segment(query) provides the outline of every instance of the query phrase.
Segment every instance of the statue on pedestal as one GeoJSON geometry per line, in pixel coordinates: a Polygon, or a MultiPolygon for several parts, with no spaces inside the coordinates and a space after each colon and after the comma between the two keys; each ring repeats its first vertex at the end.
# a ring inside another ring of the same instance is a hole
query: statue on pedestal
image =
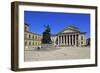
{"type": "Polygon", "coordinates": [[[41,48],[37,49],[40,50],[47,50],[56,49],[56,47],[52,44],[51,35],[51,30],[49,25],[45,26],[45,31],[43,33],[41,43],[42,41],[41,48]]]}
{"type": "Polygon", "coordinates": [[[51,32],[50,34],[51,30],[49,25],[45,26],[46,29],[45,30],[43,33],[42,43],[45,44],[51,44],[52,43],[51,40],[50,36],[51,38],[51,32]]]}

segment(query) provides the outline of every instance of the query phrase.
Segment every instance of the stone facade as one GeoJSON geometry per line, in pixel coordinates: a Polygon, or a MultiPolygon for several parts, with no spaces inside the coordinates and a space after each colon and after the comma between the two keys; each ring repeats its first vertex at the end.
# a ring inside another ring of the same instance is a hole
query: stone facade
{"type": "Polygon", "coordinates": [[[29,50],[30,47],[30,49],[36,47],[41,46],[41,40],[42,36],[39,34],[31,32],[29,32],[29,27],[26,23],[24,26],[25,31],[24,29],[24,37],[25,41],[24,39],[25,50],[29,50]]]}

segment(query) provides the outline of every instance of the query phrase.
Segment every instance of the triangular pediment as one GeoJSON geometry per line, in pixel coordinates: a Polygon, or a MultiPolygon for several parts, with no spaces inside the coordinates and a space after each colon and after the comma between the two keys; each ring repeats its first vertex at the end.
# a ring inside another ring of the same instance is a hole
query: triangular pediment
{"type": "Polygon", "coordinates": [[[69,33],[76,32],[80,32],[78,28],[74,26],[70,26],[65,28],[59,33],[69,33]]]}
{"type": "Polygon", "coordinates": [[[78,31],[67,29],[65,30],[63,30],[62,33],[67,33],[74,32],[78,32],[78,31]]]}

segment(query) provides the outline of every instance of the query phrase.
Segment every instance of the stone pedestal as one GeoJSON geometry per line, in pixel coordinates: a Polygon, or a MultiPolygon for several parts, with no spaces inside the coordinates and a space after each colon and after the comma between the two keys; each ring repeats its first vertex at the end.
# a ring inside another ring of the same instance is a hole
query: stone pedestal
{"type": "Polygon", "coordinates": [[[50,49],[54,48],[54,45],[52,44],[42,44],[41,47],[41,49],[50,49]]]}

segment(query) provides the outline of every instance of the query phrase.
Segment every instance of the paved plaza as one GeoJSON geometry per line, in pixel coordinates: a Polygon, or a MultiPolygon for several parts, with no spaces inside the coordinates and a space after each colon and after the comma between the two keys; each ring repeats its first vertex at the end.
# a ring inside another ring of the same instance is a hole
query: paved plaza
{"type": "Polygon", "coordinates": [[[33,61],[40,61],[55,60],[60,60],[75,59],[85,59],[90,58],[90,47],[61,47],[59,48],[48,49],[44,49],[36,50],[38,49],[29,50],[25,50],[25,61],[27,62],[30,61],[28,62],[33,61]]]}

